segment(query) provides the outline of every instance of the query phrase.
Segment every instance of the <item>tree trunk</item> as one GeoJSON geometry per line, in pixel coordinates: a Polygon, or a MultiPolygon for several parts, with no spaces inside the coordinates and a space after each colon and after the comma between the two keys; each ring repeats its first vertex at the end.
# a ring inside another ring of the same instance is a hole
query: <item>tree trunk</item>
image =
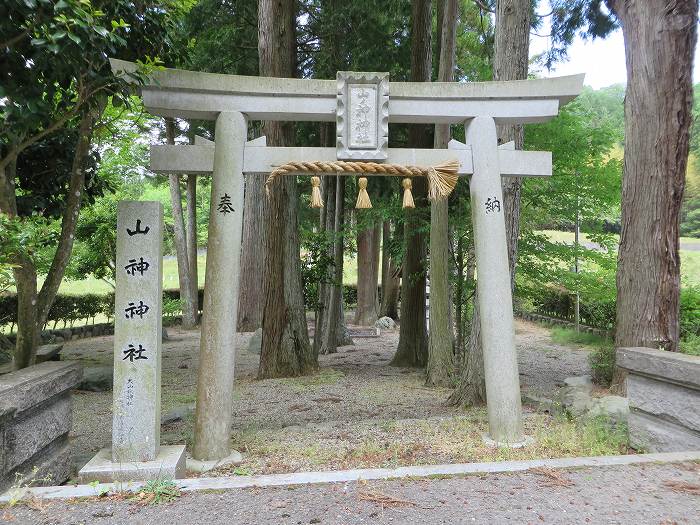
{"type": "MultiPolygon", "coordinates": [[[[454,367],[453,335],[450,312],[448,232],[448,199],[431,202],[430,255],[430,305],[429,356],[426,371],[426,385],[451,387],[454,367]]],[[[442,17],[439,21],[441,38],[438,81],[453,82],[456,56],[457,0],[448,0],[443,4],[442,17]]],[[[446,148],[450,137],[450,124],[435,125],[434,147],[442,149],[446,148]]]]}
{"type": "Polygon", "coordinates": [[[239,296],[238,321],[238,331],[243,332],[255,331],[262,326],[263,300],[263,274],[260,270],[263,264],[265,255],[265,212],[268,202],[264,189],[265,176],[261,174],[247,174],[245,180],[244,217],[239,296]]]}
{"type": "MultiPolygon", "coordinates": [[[[496,10],[494,62],[493,79],[502,81],[527,79],[528,69],[531,2],[527,0],[496,0],[496,10]]],[[[450,401],[467,405],[486,401],[483,372],[483,359],[480,341],[480,330],[474,330],[480,322],[475,293],[472,326],[466,362],[456,392],[451,395],[450,401]],[[475,359],[475,364],[469,364],[470,359],[475,359]],[[478,364],[482,367],[479,371],[478,364]]],[[[503,179],[504,211],[512,291],[515,283],[515,272],[517,260],[517,246],[519,235],[520,206],[522,182],[521,178],[509,177],[503,179]]],[[[500,144],[515,140],[515,149],[522,149],[524,139],[523,126],[501,125],[497,127],[500,144]]]]}
{"type": "MultiPolygon", "coordinates": [[[[317,369],[317,358],[309,341],[302,290],[297,211],[297,191],[295,178],[289,176],[278,178],[271,186],[263,222],[266,230],[263,279],[264,301],[262,324],[262,345],[258,378],[268,378],[307,374],[317,369]]],[[[293,0],[259,0],[258,33],[258,42],[260,61],[260,74],[264,76],[292,77],[295,70],[296,41],[295,34],[295,4],[293,0]]],[[[290,123],[267,122],[265,126],[268,143],[273,146],[290,146],[293,141],[293,127],[290,123]]]]}
{"type": "MultiPolygon", "coordinates": [[[[174,230],[174,241],[178,266],[178,272],[180,295],[182,310],[182,328],[187,329],[193,329],[197,323],[197,296],[192,296],[193,290],[192,286],[186,235],[179,176],[175,174],[168,175],[174,230]]],[[[175,123],[173,118],[165,118],[165,124],[167,144],[175,145],[175,123]]]]}
{"type": "Polygon", "coordinates": [[[341,176],[330,178],[328,186],[335,185],[334,222],[333,226],[335,237],[333,248],[333,255],[334,263],[332,284],[327,286],[328,303],[326,313],[326,321],[324,328],[323,339],[321,343],[320,352],[324,354],[337,353],[337,346],[352,344],[352,340],[348,335],[343,316],[342,304],[343,300],[342,290],[343,270],[343,240],[342,235],[344,208],[345,178],[341,176]]]}
{"type": "Polygon", "coordinates": [[[375,229],[373,225],[369,225],[357,233],[357,306],[354,323],[361,326],[373,326],[378,317],[377,306],[377,286],[374,249],[375,245],[375,229]]]}
{"type": "Polygon", "coordinates": [[[190,274],[190,285],[191,283],[195,315],[195,319],[198,319],[199,304],[198,299],[198,254],[196,199],[196,193],[197,177],[191,174],[187,176],[186,189],[186,208],[187,212],[186,231],[187,247],[188,263],[190,274]]]}
{"type": "Polygon", "coordinates": [[[397,275],[398,270],[393,259],[390,254],[389,248],[392,237],[392,229],[391,222],[388,220],[383,222],[382,263],[382,294],[379,315],[382,317],[387,316],[393,319],[398,319],[398,301],[400,281],[397,275]]]}
{"type": "MultiPolygon", "coordinates": [[[[426,241],[425,234],[421,232],[421,216],[425,214],[427,206],[427,183],[423,177],[414,177],[413,182],[413,192],[416,209],[406,209],[406,220],[404,226],[405,251],[402,274],[401,293],[401,312],[400,331],[398,348],[391,362],[395,366],[425,366],[428,359],[425,306],[425,273],[426,241]]],[[[411,63],[411,80],[426,82],[431,81],[431,29],[432,21],[430,0],[412,0],[411,63]]],[[[433,142],[431,127],[426,125],[411,125],[409,129],[409,147],[430,148],[433,142]]]]}
{"type": "Polygon", "coordinates": [[[625,149],[622,194],[622,214],[617,276],[616,347],[639,346],[675,351],[679,349],[679,295],[680,291],[679,214],[684,191],[693,98],[692,79],[693,56],[697,39],[698,2],[691,0],[610,1],[608,3],[622,24],[627,68],[627,85],[625,99],[625,149]]]}

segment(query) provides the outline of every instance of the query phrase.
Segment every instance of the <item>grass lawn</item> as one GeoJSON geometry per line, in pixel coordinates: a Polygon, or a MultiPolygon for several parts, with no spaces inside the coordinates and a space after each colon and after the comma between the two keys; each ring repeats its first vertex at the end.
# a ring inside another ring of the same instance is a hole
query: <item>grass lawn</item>
{"type": "MultiPolygon", "coordinates": [[[[90,276],[89,276],[81,280],[68,280],[64,279],[59,289],[59,293],[78,295],[92,293],[107,293],[114,290],[108,283],[90,276]]],[[[178,288],[177,260],[173,257],[165,257],[163,263],[163,285],[164,289],[169,289],[178,288]]],[[[200,288],[203,285],[205,273],[205,256],[201,255],[198,258],[198,276],[200,288]]],[[[44,282],[41,276],[39,282],[39,287],[44,282]]]]}
{"type": "MultiPolygon", "coordinates": [[[[686,250],[680,249],[681,263],[681,276],[682,284],[689,286],[700,286],[700,250],[686,250]]],[[[540,233],[546,234],[553,242],[568,243],[574,243],[574,233],[550,230],[542,230],[540,233]]],[[[700,246],[700,238],[682,237],[679,240],[685,245],[691,244],[700,246]]],[[[588,242],[586,235],[582,233],[581,238],[581,242],[588,242]]]]}
{"type": "MultiPolygon", "coordinates": [[[[104,293],[112,291],[111,285],[90,276],[82,280],[76,281],[63,280],[59,292],[69,294],[104,293]]],[[[700,251],[681,250],[681,268],[683,284],[700,286],[700,251]]],[[[165,289],[178,288],[177,262],[174,257],[168,257],[164,260],[163,269],[163,285],[165,289]]],[[[344,284],[357,284],[357,260],[354,256],[345,259],[344,266],[344,284]]],[[[541,231],[548,235],[551,240],[559,242],[573,243],[574,236],[573,232],[565,232],[549,230],[541,231]]],[[[204,283],[206,255],[199,255],[198,260],[198,273],[200,288],[204,283]]],[[[700,239],[694,238],[682,237],[680,241],[686,244],[695,244],[700,245],[700,239]]],[[[582,234],[581,238],[583,242],[587,241],[586,236],[582,234]]],[[[44,279],[40,278],[40,287],[44,279]]]]}

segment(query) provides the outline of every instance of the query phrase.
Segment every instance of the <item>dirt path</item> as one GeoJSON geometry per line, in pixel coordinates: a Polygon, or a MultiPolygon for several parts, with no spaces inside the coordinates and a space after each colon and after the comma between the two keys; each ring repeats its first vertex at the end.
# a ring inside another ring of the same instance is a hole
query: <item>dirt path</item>
{"type": "MultiPolygon", "coordinates": [[[[232,444],[247,457],[243,472],[264,473],[479,460],[493,458],[486,449],[475,449],[468,443],[481,443],[480,434],[485,431],[484,409],[466,411],[443,405],[450,390],[425,387],[422,370],[388,367],[398,341],[398,332],[386,331],[381,337],[357,339],[356,345],[341,348],[338,353],[320,358],[321,372],[316,376],[288,379],[256,381],[258,356],[245,351],[250,334],[240,334],[236,341],[239,351],[236,362],[232,444]]],[[[172,340],[163,344],[162,412],[174,420],[162,427],[162,444],[187,443],[189,449],[192,443],[192,411],[195,399],[199,332],[169,329],[172,340]]],[[[552,344],[546,328],[518,320],[516,333],[523,390],[541,394],[554,393],[565,377],[587,373],[587,352],[552,344]]],[[[74,393],[73,438],[76,451],[76,467],[81,467],[102,447],[109,446],[111,439],[111,392],[79,392],[74,393]]],[[[64,358],[81,360],[88,367],[111,366],[113,337],[102,337],[71,342],[63,349],[64,358]]],[[[529,431],[535,433],[546,430],[549,422],[544,416],[532,414],[526,422],[529,431]]]]}
{"type": "Polygon", "coordinates": [[[65,525],[79,523],[102,524],[242,524],[269,525],[320,524],[346,525],[367,524],[500,524],[504,523],[551,524],[589,523],[594,524],[700,524],[700,496],[692,494],[700,482],[700,466],[696,463],[595,468],[566,471],[546,471],[413,481],[393,481],[256,489],[240,489],[218,492],[185,494],[171,502],[158,505],[144,505],[115,498],[72,503],[55,501],[34,503],[32,507],[20,506],[6,509],[4,517],[8,523],[65,525]]]}

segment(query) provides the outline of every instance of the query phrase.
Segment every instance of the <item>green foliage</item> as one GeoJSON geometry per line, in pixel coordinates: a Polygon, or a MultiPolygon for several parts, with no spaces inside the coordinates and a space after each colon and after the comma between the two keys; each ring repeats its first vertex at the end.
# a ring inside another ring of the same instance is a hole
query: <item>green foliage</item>
{"type": "Polygon", "coordinates": [[[599,346],[610,343],[609,340],[596,334],[583,331],[578,332],[574,329],[559,327],[553,327],[550,334],[553,342],[558,344],[565,345],[577,344],[589,346],[599,346]]]}
{"type": "Polygon", "coordinates": [[[148,481],[133,499],[141,503],[158,504],[171,502],[178,498],[181,494],[179,489],[173,480],[159,477],[148,481]]]}
{"type": "Polygon", "coordinates": [[[610,344],[605,344],[594,349],[589,356],[593,381],[600,385],[607,386],[611,384],[614,372],[616,355],[614,345],[610,344]]]}
{"type": "Polygon", "coordinates": [[[690,334],[685,339],[681,340],[680,345],[680,350],[681,352],[689,355],[700,356],[700,335],[690,334]]]}
{"type": "Polygon", "coordinates": [[[680,299],[680,335],[681,339],[685,339],[700,335],[700,287],[686,287],[681,290],[680,299]]]}

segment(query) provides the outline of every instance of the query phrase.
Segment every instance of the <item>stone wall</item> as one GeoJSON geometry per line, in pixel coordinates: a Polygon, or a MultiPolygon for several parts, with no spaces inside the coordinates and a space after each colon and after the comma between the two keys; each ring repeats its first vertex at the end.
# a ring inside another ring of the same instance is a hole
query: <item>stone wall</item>
{"type": "Polygon", "coordinates": [[[700,357],[645,348],[618,348],[617,353],[617,365],[628,371],[627,382],[627,392],[630,408],[629,423],[630,441],[633,447],[652,452],[666,452],[700,450],[700,357]]]}
{"type": "Polygon", "coordinates": [[[61,362],[49,361],[0,377],[0,492],[4,492],[16,483],[38,485],[58,485],[67,480],[72,473],[71,451],[68,440],[72,417],[71,390],[79,383],[82,373],[81,366],[75,362],[61,362]]]}
{"type": "MultiPolygon", "coordinates": [[[[547,316],[538,313],[516,310],[513,314],[517,317],[527,321],[536,322],[550,326],[560,326],[566,328],[575,329],[575,323],[565,320],[547,316]]],[[[604,338],[612,338],[615,334],[611,331],[601,329],[581,324],[579,326],[580,331],[597,335],[604,338]]]]}

